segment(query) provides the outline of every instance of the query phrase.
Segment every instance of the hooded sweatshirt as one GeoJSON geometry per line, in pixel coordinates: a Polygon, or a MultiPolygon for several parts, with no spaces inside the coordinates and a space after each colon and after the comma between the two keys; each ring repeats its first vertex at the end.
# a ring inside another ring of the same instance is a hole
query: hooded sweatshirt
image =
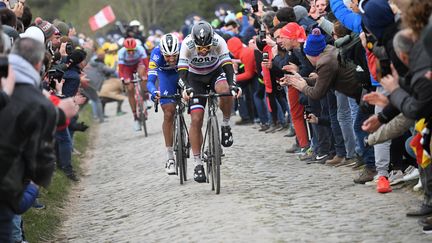
{"type": "Polygon", "coordinates": [[[40,79],[41,81],[40,75],[31,64],[20,56],[14,54],[10,54],[9,57],[9,62],[13,69],[15,74],[16,82],[17,83],[30,84],[36,87],[36,88],[40,88],[41,86],[40,79]]]}
{"type": "Polygon", "coordinates": [[[244,46],[240,39],[236,37],[232,37],[234,38],[229,39],[227,43],[229,51],[233,54],[234,58],[238,59],[242,60],[241,61],[244,65],[244,72],[240,74],[236,75],[236,79],[237,83],[246,82],[250,80],[255,76],[257,75],[256,70],[256,65],[255,61],[254,50],[250,48],[244,46]]]}

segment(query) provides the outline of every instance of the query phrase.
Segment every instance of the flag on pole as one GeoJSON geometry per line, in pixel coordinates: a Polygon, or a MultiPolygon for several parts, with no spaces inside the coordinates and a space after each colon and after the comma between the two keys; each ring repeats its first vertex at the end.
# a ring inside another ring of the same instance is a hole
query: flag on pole
{"type": "Polygon", "coordinates": [[[101,28],[110,23],[114,22],[116,18],[112,9],[110,5],[108,5],[101,10],[95,15],[89,18],[89,24],[92,31],[95,31],[101,28]]]}

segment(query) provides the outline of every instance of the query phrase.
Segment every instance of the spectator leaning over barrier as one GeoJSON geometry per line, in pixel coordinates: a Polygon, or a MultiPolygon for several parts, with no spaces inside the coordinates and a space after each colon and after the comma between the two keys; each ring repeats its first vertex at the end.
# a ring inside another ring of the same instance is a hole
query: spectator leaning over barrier
{"type": "MultiPolygon", "coordinates": [[[[342,66],[338,61],[338,52],[336,48],[330,45],[326,45],[325,38],[321,33],[319,29],[314,29],[312,34],[308,36],[305,46],[304,51],[312,65],[316,67],[316,76],[309,78],[303,78],[297,73],[288,76],[284,81],[291,85],[305,94],[305,95],[314,99],[321,99],[331,87],[342,93],[359,101],[361,93],[361,81],[355,79],[355,67],[351,66],[342,66]]],[[[364,169],[358,178],[354,179],[355,183],[365,184],[365,182],[373,180],[376,173],[374,153],[372,148],[365,148],[362,142],[367,133],[361,131],[356,137],[359,143],[363,152],[363,159],[366,165],[364,169]]],[[[359,110],[356,118],[354,126],[358,128],[368,116],[359,110]]]]}
{"type": "Polygon", "coordinates": [[[17,210],[23,193],[30,180],[41,186],[48,186],[55,167],[55,159],[53,138],[58,116],[58,111],[54,106],[42,93],[40,89],[40,70],[45,50],[43,44],[30,38],[23,38],[16,42],[9,57],[9,61],[16,75],[16,83],[15,90],[8,105],[0,111],[0,165],[0,242],[10,242],[12,222],[12,218],[17,210]]]}

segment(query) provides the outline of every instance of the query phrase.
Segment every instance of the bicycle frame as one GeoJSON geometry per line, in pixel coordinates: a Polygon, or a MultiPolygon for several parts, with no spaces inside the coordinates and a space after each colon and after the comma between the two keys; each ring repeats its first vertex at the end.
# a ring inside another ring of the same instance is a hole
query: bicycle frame
{"type": "Polygon", "coordinates": [[[131,80],[134,86],[135,93],[136,109],[136,113],[137,111],[142,126],[144,131],[145,137],[147,137],[148,136],[146,124],[146,121],[148,117],[147,107],[144,103],[144,94],[142,90],[141,84],[142,80],[139,77],[137,73],[133,73],[133,80],[131,80]]]}

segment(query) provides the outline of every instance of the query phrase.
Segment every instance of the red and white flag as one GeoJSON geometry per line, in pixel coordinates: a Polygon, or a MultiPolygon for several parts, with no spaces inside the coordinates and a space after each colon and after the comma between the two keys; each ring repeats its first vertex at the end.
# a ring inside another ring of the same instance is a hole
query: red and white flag
{"type": "Polygon", "coordinates": [[[95,15],[89,18],[89,24],[92,31],[95,31],[101,28],[110,23],[114,22],[116,18],[112,9],[110,5],[108,5],[101,10],[95,15]]]}

